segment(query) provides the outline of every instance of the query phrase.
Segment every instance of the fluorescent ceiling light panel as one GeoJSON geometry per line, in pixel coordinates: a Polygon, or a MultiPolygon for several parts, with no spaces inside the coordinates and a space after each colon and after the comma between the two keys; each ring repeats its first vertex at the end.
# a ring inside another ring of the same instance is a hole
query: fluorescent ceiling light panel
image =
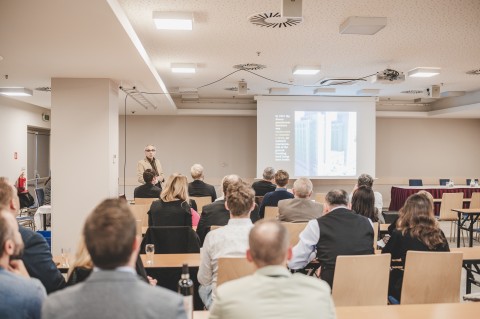
{"type": "Polygon", "coordinates": [[[153,19],[155,23],[157,29],[164,30],[193,30],[193,13],[189,12],[169,12],[153,11],[153,19]]]}
{"type": "Polygon", "coordinates": [[[314,94],[331,94],[336,92],[336,88],[318,88],[314,90],[314,94]]]}
{"type": "Polygon", "coordinates": [[[314,75],[320,72],[320,66],[296,66],[295,68],[294,66],[293,73],[295,75],[314,75]]]}
{"type": "Polygon", "coordinates": [[[350,17],[340,25],[339,30],[340,34],[347,34],[370,35],[374,35],[386,26],[387,22],[387,17],[361,17],[353,16],[350,17]]]}
{"type": "Polygon", "coordinates": [[[0,88],[0,94],[1,94],[9,96],[31,96],[33,95],[33,91],[29,89],[21,87],[15,87],[11,88],[0,88]]]}
{"type": "Polygon", "coordinates": [[[380,91],[379,89],[362,89],[356,92],[358,93],[356,94],[361,95],[378,95],[380,91]]]}
{"type": "Polygon", "coordinates": [[[419,67],[408,71],[408,76],[411,77],[431,77],[440,74],[440,68],[433,68],[423,67],[419,67]]]}
{"type": "Polygon", "coordinates": [[[196,64],[192,63],[172,63],[171,65],[171,69],[173,73],[195,73],[196,71],[196,64]]]}

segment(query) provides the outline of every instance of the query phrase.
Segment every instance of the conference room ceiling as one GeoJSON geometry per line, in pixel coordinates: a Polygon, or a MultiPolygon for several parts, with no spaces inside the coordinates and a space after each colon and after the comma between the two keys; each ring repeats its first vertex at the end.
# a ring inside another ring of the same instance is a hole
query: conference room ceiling
{"type": "MultiPolygon", "coordinates": [[[[182,1],[90,0],[78,1],[52,0],[0,0],[0,76],[0,87],[17,86],[32,89],[51,86],[51,77],[80,78],[109,78],[126,89],[136,88],[140,92],[161,94],[142,94],[153,105],[142,106],[131,98],[127,98],[127,113],[134,111],[136,115],[159,114],[204,115],[253,115],[257,106],[253,96],[274,94],[289,95],[313,95],[316,88],[336,88],[334,96],[366,96],[360,90],[380,90],[370,94],[378,97],[377,110],[391,117],[417,113],[427,117],[480,117],[480,75],[468,75],[467,71],[480,69],[480,0],[406,0],[402,1],[386,0],[303,0],[302,22],[286,27],[262,27],[251,23],[248,18],[261,13],[281,13],[281,0],[226,0],[182,1]],[[193,12],[194,22],[192,31],[156,30],[152,16],[154,11],[193,12]],[[340,34],[339,27],[346,19],[353,16],[387,18],[387,25],[375,35],[340,34]],[[441,67],[441,74],[428,78],[405,77],[405,81],[386,84],[372,82],[373,75],[386,69],[393,69],[405,75],[416,67],[441,67]],[[171,63],[193,63],[197,65],[196,74],[175,74],[170,71],[171,63]],[[297,65],[320,66],[320,73],[308,76],[293,75],[292,70],[297,65]],[[365,81],[326,86],[319,84],[326,79],[356,79],[365,77],[365,81]],[[444,98],[431,99],[426,92],[433,85],[438,85],[444,98]],[[233,68],[240,64],[258,64],[266,67],[249,72],[233,68]],[[247,93],[240,96],[238,89],[240,80],[247,83],[247,93]],[[459,106],[474,105],[467,108],[459,106]]],[[[51,106],[51,92],[35,90],[33,96],[17,99],[47,108],[51,106]]],[[[121,92],[118,104],[123,114],[125,94],[121,92]]]]}

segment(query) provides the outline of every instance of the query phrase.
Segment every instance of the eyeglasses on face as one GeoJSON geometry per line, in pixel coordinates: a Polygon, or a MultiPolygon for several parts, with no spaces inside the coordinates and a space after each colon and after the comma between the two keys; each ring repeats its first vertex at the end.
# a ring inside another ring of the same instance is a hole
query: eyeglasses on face
{"type": "Polygon", "coordinates": [[[146,149],[145,152],[154,152],[157,150],[153,149],[146,149]]]}

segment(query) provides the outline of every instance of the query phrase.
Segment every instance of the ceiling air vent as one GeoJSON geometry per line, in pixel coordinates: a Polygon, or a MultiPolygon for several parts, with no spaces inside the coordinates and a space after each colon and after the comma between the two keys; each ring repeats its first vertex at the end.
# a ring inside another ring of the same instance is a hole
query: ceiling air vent
{"type": "Polygon", "coordinates": [[[300,24],[304,19],[300,17],[282,17],[278,11],[277,13],[258,13],[253,15],[248,18],[248,21],[253,24],[261,27],[276,28],[282,28],[291,27],[300,24]]]}
{"type": "Polygon", "coordinates": [[[480,69],[476,69],[468,71],[467,70],[466,74],[473,75],[480,75],[480,69]]]}
{"type": "Polygon", "coordinates": [[[51,92],[51,87],[39,87],[35,88],[36,91],[49,92],[51,92]]]}
{"type": "Polygon", "coordinates": [[[365,79],[353,78],[325,78],[320,81],[317,83],[323,86],[333,86],[348,85],[352,85],[358,83],[362,81],[366,81],[365,79]]]}
{"type": "Polygon", "coordinates": [[[407,90],[405,91],[401,91],[401,93],[406,94],[420,94],[424,93],[424,90],[407,90]]]}
{"type": "MultiPolygon", "coordinates": [[[[225,90],[234,92],[238,92],[238,87],[229,87],[227,88],[223,89],[225,90]]],[[[250,88],[247,88],[247,90],[250,90],[250,88]]]]}
{"type": "Polygon", "coordinates": [[[266,65],[259,64],[253,63],[248,63],[244,64],[238,64],[233,66],[233,68],[241,70],[250,70],[250,71],[263,69],[266,68],[266,65]]]}

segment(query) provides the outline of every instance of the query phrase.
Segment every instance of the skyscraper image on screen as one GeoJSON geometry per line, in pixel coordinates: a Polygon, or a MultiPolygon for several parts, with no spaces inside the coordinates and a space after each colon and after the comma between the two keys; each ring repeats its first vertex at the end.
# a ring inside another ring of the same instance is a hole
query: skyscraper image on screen
{"type": "Polygon", "coordinates": [[[295,176],[356,176],[356,148],[357,116],[356,112],[309,111],[295,111],[295,176]]]}

